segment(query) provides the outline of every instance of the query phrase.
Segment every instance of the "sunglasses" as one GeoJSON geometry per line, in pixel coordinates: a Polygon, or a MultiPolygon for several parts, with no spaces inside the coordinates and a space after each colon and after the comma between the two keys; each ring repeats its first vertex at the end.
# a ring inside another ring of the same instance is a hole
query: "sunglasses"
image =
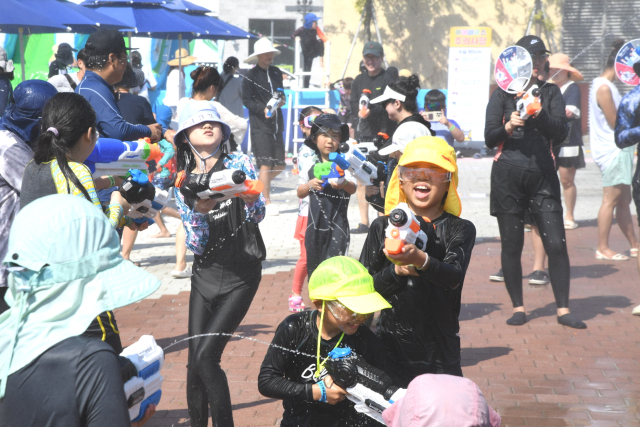
{"type": "Polygon", "coordinates": [[[411,168],[404,166],[398,166],[399,176],[400,180],[404,181],[415,182],[422,181],[443,183],[451,181],[451,172],[442,172],[437,170],[426,168],[411,168]]]}
{"type": "Polygon", "coordinates": [[[372,313],[364,314],[354,312],[336,300],[326,301],[326,305],[329,310],[335,318],[342,322],[346,322],[363,321],[370,317],[372,313]]]}

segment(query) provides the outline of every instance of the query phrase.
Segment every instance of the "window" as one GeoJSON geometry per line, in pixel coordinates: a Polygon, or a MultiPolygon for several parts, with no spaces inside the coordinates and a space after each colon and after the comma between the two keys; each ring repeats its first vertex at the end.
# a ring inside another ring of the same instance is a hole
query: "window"
{"type": "MultiPolygon", "coordinates": [[[[282,66],[292,71],[295,58],[295,40],[291,37],[295,30],[296,21],[293,19],[280,19],[276,20],[264,19],[249,19],[249,31],[259,36],[268,37],[281,54],[274,58],[274,65],[282,66]]],[[[249,54],[252,54],[256,38],[249,40],[249,54]]]]}

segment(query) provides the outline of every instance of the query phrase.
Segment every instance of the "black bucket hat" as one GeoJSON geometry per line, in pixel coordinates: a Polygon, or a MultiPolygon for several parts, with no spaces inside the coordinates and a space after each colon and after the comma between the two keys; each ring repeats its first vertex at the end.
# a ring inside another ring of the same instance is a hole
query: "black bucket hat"
{"type": "Polygon", "coordinates": [[[322,113],[316,117],[312,124],[310,135],[305,141],[304,143],[315,151],[318,149],[313,141],[315,134],[323,128],[328,128],[340,132],[341,136],[339,143],[346,142],[349,138],[349,126],[345,124],[342,124],[339,118],[336,114],[322,113]]]}

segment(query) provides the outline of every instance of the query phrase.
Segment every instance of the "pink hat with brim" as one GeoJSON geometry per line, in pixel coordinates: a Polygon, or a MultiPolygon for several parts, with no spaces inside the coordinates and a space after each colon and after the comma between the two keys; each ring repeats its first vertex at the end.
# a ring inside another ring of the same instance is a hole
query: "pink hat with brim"
{"type": "Polygon", "coordinates": [[[394,427],[500,427],[502,418],[487,403],[479,387],[471,380],[455,376],[440,374],[426,374],[417,377],[410,383],[405,396],[397,401],[389,408],[383,412],[382,416],[387,426],[394,427]]]}

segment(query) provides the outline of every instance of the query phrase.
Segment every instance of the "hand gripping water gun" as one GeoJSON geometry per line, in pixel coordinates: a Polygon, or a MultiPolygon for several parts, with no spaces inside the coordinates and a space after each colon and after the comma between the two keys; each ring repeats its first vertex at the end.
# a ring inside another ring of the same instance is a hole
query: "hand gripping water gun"
{"type": "Polygon", "coordinates": [[[342,184],[345,179],[345,175],[344,170],[339,165],[334,162],[322,162],[314,165],[314,177],[323,181],[322,187],[325,188],[329,184],[342,184]]]}
{"type": "Polygon", "coordinates": [[[129,364],[120,370],[125,381],[124,388],[128,406],[131,421],[138,421],[143,417],[147,407],[151,404],[158,404],[162,393],[161,389],[163,380],[160,371],[164,364],[164,355],[163,351],[156,343],[152,335],[143,335],[137,342],[124,349],[120,356],[128,359],[136,369],[131,371],[129,364]]]}
{"type": "Polygon", "coordinates": [[[149,182],[147,175],[138,170],[130,170],[130,175],[125,181],[119,191],[125,199],[132,205],[127,215],[138,224],[145,222],[149,222],[149,226],[154,223],[153,217],[165,207],[169,200],[169,193],[154,186],[149,182]]]}
{"type": "Polygon", "coordinates": [[[389,254],[398,254],[402,252],[402,248],[407,244],[414,244],[420,250],[425,251],[428,239],[425,232],[421,230],[420,225],[416,217],[406,203],[399,203],[389,214],[389,223],[386,230],[385,248],[389,254]]]}
{"type": "Polygon", "coordinates": [[[272,95],[272,97],[267,104],[266,109],[267,109],[267,113],[266,113],[268,118],[271,118],[275,109],[276,109],[281,100],[285,100],[285,95],[283,89],[279,88],[275,90],[275,91],[272,95]]]}
{"type": "MultiPolygon", "coordinates": [[[[528,118],[534,115],[541,110],[540,94],[540,90],[537,85],[534,85],[519,98],[516,104],[516,108],[520,115],[521,119],[526,121],[528,118]]],[[[517,127],[514,131],[511,137],[516,139],[520,139],[524,137],[524,129],[521,127],[517,127]]]]}
{"type": "Polygon", "coordinates": [[[344,170],[350,169],[351,171],[358,181],[367,186],[372,185],[372,181],[377,179],[378,175],[378,167],[369,162],[356,146],[356,145],[349,142],[345,142],[340,144],[339,143],[338,153],[329,153],[329,160],[336,163],[341,168],[344,170]]]}
{"type": "Polygon", "coordinates": [[[357,412],[365,414],[379,422],[384,424],[381,413],[406,394],[406,390],[394,386],[391,378],[381,370],[371,365],[350,349],[351,348],[337,348],[329,353],[329,358],[325,366],[333,381],[348,392],[346,397],[354,403],[357,412]]]}
{"type": "Polygon", "coordinates": [[[141,139],[135,142],[131,141],[123,141],[107,138],[99,138],[93,151],[84,163],[88,166],[93,175],[97,177],[105,175],[126,176],[130,169],[154,172],[156,163],[164,156],[158,144],[151,144],[148,138],[141,139]]]}
{"type": "Polygon", "coordinates": [[[240,170],[230,169],[226,169],[210,174],[190,174],[182,171],[178,174],[175,185],[182,193],[186,197],[193,198],[197,197],[201,199],[216,199],[218,202],[232,198],[237,197],[241,194],[252,195],[260,194],[263,190],[264,186],[262,182],[258,180],[249,180],[244,172],[240,170]]]}
{"type": "Polygon", "coordinates": [[[358,139],[357,143],[357,147],[362,153],[366,155],[372,152],[377,151],[382,147],[389,138],[389,135],[383,132],[379,132],[376,136],[362,136],[358,139]]]}
{"type": "Polygon", "coordinates": [[[365,115],[369,109],[369,104],[370,100],[369,96],[372,92],[368,89],[364,89],[360,98],[359,103],[360,115],[361,117],[365,115]]]}

